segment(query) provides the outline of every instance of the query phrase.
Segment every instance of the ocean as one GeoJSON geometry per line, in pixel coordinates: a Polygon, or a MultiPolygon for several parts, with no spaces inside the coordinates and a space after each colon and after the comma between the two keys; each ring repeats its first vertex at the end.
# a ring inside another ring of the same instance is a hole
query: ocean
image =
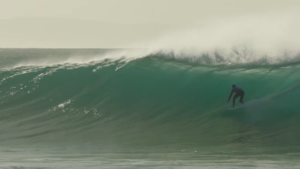
{"type": "Polygon", "coordinates": [[[0,49],[0,168],[7,169],[103,169],[127,169],[131,168],[164,169],[217,169],[268,168],[272,169],[293,168],[300,168],[300,107],[299,100],[300,92],[299,55],[287,58],[283,55],[276,60],[257,56],[254,60],[234,50],[235,57],[231,60],[219,53],[204,53],[196,55],[180,54],[171,50],[146,52],[140,49],[0,49]],[[245,90],[244,105],[236,101],[236,109],[232,109],[232,98],[227,105],[232,83],[245,90]]]}

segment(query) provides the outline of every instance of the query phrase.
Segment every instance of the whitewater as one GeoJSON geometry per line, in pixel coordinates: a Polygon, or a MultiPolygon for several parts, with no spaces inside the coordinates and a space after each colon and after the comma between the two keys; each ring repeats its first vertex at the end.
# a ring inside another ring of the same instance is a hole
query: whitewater
{"type": "Polygon", "coordinates": [[[300,87],[299,68],[300,64],[298,28],[293,17],[273,20],[269,18],[252,17],[246,21],[242,19],[231,21],[214,22],[208,26],[182,33],[174,32],[150,42],[143,42],[150,48],[134,49],[0,49],[0,168],[114,168],[203,168],[207,169],[240,168],[299,168],[300,143],[299,104],[300,87]],[[238,109],[229,110],[232,105],[226,103],[233,83],[245,90],[244,106],[237,102],[238,109]]]}

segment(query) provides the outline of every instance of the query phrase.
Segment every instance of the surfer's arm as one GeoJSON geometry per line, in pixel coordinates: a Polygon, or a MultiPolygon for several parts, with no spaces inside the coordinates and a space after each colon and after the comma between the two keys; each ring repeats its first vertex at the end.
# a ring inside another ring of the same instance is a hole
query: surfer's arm
{"type": "Polygon", "coordinates": [[[232,95],[233,91],[232,90],[229,96],[228,100],[227,104],[228,103],[232,95]]]}

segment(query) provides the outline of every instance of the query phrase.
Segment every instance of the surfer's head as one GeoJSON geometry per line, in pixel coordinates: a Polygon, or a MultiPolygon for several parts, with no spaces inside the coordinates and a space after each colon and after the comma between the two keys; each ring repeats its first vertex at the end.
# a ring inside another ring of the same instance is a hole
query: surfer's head
{"type": "Polygon", "coordinates": [[[237,86],[233,84],[232,87],[233,88],[237,86]]]}

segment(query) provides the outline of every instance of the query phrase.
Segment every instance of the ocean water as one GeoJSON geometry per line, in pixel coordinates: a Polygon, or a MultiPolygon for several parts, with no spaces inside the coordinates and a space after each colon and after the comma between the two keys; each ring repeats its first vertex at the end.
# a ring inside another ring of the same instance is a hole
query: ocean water
{"type": "Polygon", "coordinates": [[[299,102],[300,90],[299,56],[288,57],[281,56],[275,61],[266,57],[258,57],[254,60],[235,51],[235,59],[231,60],[220,54],[209,54],[191,55],[175,53],[169,50],[144,53],[137,50],[94,49],[0,49],[0,168],[9,169],[32,169],[55,168],[59,169],[130,168],[192,169],[196,168],[213,169],[270,168],[300,168],[300,106],[299,102]],[[233,83],[245,90],[244,105],[236,101],[236,109],[231,109],[232,103],[226,104],[233,83]]]}

